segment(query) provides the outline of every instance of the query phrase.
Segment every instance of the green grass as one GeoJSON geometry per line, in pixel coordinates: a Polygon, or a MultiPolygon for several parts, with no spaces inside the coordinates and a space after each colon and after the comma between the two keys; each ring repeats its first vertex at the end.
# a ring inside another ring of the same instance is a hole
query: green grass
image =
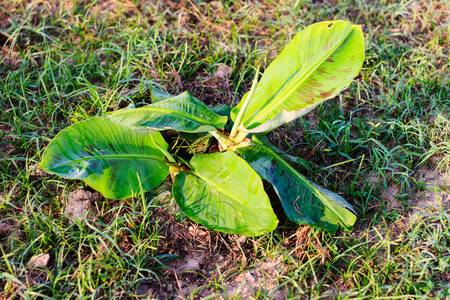
{"type": "MultiPolygon", "coordinates": [[[[450,247],[448,200],[444,196],[440,204],[423,211],[416,208],[419,195],[427,190],[423,170],[427,168],[447,172],[450,161],[449,125],[450,99],[449,61],[450,33],[450,4],[449,0],[429,1],[276,1],[252,2],[226,0],[209,2],[189,1],[179,4],[169,1],[68,2],[63,4],[14,0],[0,4],[0,245],[0,298],[136,298],[150,289],[149,298],[167,297],[225,299],[272,299],[280,293],[284,298],[393,299],[450,297],[450,247]],[[332,19],[344,19],[362,25],[366,44],[366,59],[361,73],[343,94],[323,104],[304,118],[270,134],[271,141],[290,153],[311,161],[312,171],[300,170],[309,179],[345,197],[359,211],[354,233],[332,236],[318,230],[307,230],[290,223],[282,225],[275,232],[239,243],[234,236],[211,232],[186,220],[170,205],[161,206],[146,195],[122,201],[102,199],[96,203],[98,213],[92,219],[73,223],[63,212],[70,191],[88,188],[81,182],[32,175],[32,165],[38,163],[45,147],[59,131],[76,122],[126,106],[148,102],[148,86],[159,85],[174,94],[187,90],[207,104],[236,104],[250,86],[256,64],[266,67],[279,51],[299,30],[312,23],[332,19]],[[272,279],[276,288],[268,291],[263,284],[245,294],[242,286],[238,293],[231,284],[236,276],[261,269],[267,284],[272,279]],[[177,272],[172,264],[177,255],[183,257],[195,251],[207,253],[209,263],[194,272],[177,272]],[[50,254],[50,260],[45,268],[29,268],[29,258],[41,253],[50,254]],[[221,63],[232,67],[233,71],[226,80],[213,76],[221,63]],[[395,187],[397,206],[384,192],[395,187]],[[261,266],[275,260],[276,274],[261,266]]],[[[448,182],[442,176],[436,189],[448,196],[448,182]]]]}

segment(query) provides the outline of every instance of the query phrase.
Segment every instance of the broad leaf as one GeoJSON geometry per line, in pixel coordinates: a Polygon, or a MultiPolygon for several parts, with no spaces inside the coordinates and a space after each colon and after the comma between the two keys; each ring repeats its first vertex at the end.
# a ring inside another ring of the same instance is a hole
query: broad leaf
{"type": "Polygon", "coordinates": [[[265,145],[272,149],[275,153],[283,159],[297,164],[308,170],[312,171],[309,162],[301,158],[294,156],[292,156],[288,154],[276,147],[271,144],[269,140],[266,136],[258,136],[254,135],[254,140],[258,141],[260,144],[265,145]]]}
{"type": "Polygon", "coordinates": [[[190,162],[193,172],[181,172],[175,178],[173,189],[174,198],[181,209],[187,216],[197,222],[202,224],[211,229],[224,232],[250,236],[260,235],[275,230],[278,221],[273,211],[268,197],[264,190],[262,180],[250,166],[241,158],[231,151],[226,153],[201,154],[195,155],[190,162]]]}
{"type": "Polygon", "coordinates": [[[165,162],[165,156],[154,143],[167,150],[168,146],[159,132],[150,130],[144,127],[134,128],[102,118],[96,117],[85,121],[77,123],[59,133],[52,141],[44,152],[43,159],[40,167],[49,173],[72,179],[82,179],[90,186],[101,193],[106,197],[116,199],[127,198],[139,192],[141,186],[145,192],[158,186],[168,176],[168,167],[165,162]]]}
{"type": "MultiPolygon", "coordinates": [[[[227,118],[229,117],[231,113],[231,107],[225,104],[219,104],[211,107],[210,108],[211,110],[217,114],[223,116],[227,116],[227,118]]],[[[229,118],[228,121],[225,125],[223,129],[227,132],[230,132],[232,128],[233,124],[229,118]]]]}
{"type": "Polygon", "coordinates": [[[229,116],[231,112],[231,107],[226,104],[220,104],[210,107],[210,110],[222,116],[229,116]]]}
{"type": "Polygon", "coordinates": [[[130,126],[145,126],[157,130],[173,129],[178,131],[195,133],[212,131],[223,127],[229,119],[225,116],[221,116],[211,111],[205,104],[191,96],[187,91],[178,96],[160,101],[144,107],[131,110],[116,111],[108,116],[111,120],[130,126]]]}
{"type": "MultiPolygon", "coordinates": [[[[364,41],[360,26],[352,25],[344,21],[320,22],[310,26],[297,34],[265,71],[244,114],[239,130],[246,132],[266,132],[295,119],[305,114],[322,102],[335,96],[349,85],[361,68],[364,58],[364,41]]],[[[245,99],[243,99],[232,111],[232,120],[235,121],[238,113],[245,99]]]]}
{"type": "Polygon", "coordinates": [[[286,214],[290,220],[299,223],[322,228],[334,234],[340,225],[346,231],[351,230],[356,220],[352,206],[340,196],[310,182],[293,168],[277,154],[277,148],[267,143],[262,141],[255,135],[249,147],[238,148],[239,153],[262,178],[270,182],[279,196],[286,214]]]}
{"type": "Polygon", "coordinates": [[[158,102],[166,99],[173,98],[174,96],[164,91],[153,86],[150,86],[151,99],[152,103],[158,102]]]}

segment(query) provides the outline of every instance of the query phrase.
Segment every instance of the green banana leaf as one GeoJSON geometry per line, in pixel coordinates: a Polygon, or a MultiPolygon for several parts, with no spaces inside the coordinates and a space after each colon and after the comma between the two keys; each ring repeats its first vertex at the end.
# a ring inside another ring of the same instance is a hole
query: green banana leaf
{"type": "Polygon", "coordinates": [[[108,198],[118,199],[127,198],[137,194],[141,187],[145,192],[158,186],[167,176],[169,172],[164,154],[159,150],[157,146],[167,149],[168,145],[159,132],[150,130],[144,127],[135,128],[120,124],[106,118],[95,117],[85,121],[77,123],[60,132],[52,141],[44,152],[40,167],[49,173],[72,179],[81,179],[108,198]]]}
{"type": "Polygon", "coordinates": [[[269,140],[266,136],[262,136],[254,135],[255,139],[261,143],[261,144],[270,145],[272,150],[279,156],[283,159],[297,164],[306,169],[310,171],[312,171],[311,167],[308,161],[305,160],[299,157],[293,156],[288,154],[276,147],[271,144],[269,140]]]}
{"type": "Polygon", "coordinates": [[[173,195],[177,204],[186,215],[193,220],[211,229],[218,231],[248,236],[260,235],[271,231],[276,228],[278,220],[273,211],[268,197],[264,190],[262,180],[250,166],[241,158],[231,151],[226,153],[201,154],[195,155],[190,162],[192,172],[180,172],[175,178],[173,188],[173,195]]]}
{"type": "Polygon", "coordinates": [[[226,104],[217,104],[217,105],[210,107],[210,110],[222,116],[229,116],[231,112],[231,107],[226,104]]]}
{"type": "Polygon", "coordinates": [[[128,110],[123,110],[111,113],[108,118],[114,121],[130,126],[145,126],[157,130],[173,129],[178,131],[195,133],[213,131],[224,127],[228,119],[226,116],[221,116],[211,111],[205,104],[191,96],[187,91],[175,97],[159,101],[147,106],[140,108],[128,110]]]}
{"type": "Polygon", "coordinates": [[[150,89],[151,99],[152,103],[158,102],[164,100],[175,97],[174,96],[164,91],[153,86],[150,86],[149,89],[150,89]]]}
{"type": "Polygon", "coordinates": [[[253,136],[253,140],[249,146],[237,149],[239,153],[260,176],[272,184],[282,203],[285,213],[290,220],[300,224],[307,224],[311,226],[322,228],[329,232],[334,234],[340,225],[346,231],[350,231],[356,220],[353,207],[344,199],[338,195],[319,186],[309,181],[285,161],[281,157],[278,153],[278,149],[267,141],[257,136],[253,136]]]}
{"type": "MultiPolygon", "coordinates": [[[[360,72],[364,58],[364,40],[360,26],[353,25],[343,20],[317,23],[308,27],[297,34],[265,71],[243,116],[240,126],[239,131],[256,133],[269,131],[295,119],[307,113],[320,103],[335,96],[349,85],[354,77],[360,72]]],[[[237,107],[233,108],[231,117],[234,122],[245,100],[243,98],[237,107]]]]}

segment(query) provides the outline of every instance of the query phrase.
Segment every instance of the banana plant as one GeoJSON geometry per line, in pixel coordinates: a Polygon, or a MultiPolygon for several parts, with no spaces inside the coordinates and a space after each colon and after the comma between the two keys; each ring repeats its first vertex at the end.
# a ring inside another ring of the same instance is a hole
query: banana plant
{"type": "Polygon", "coordinates": [[[43,155],[41,166],[46,172],[72,179],[80,179],[106,197],[117,199],[128,198],[157,187],[171,174],[173,182],[173,196],[180,209],[191,219],[211,229],[223,232],[251,236],[264,234],[275,229],[278,222],[263,184],[263,179],[272,185],[288,218],[294,222],[321,228],[333,234],[339,228],[349,232],[356,221],[355,211],[344,198],[311,182],[291,166],[289,162],[298,163],[309,166],[304,160],[289,155],[272,145],[264,135],[272,130],[305,114],[324,101],[334,97],[349,85],[361,69],[364,58],[364,41],[361,28],[344,21],[328,21],[314,24],[299,32],[267,68],[260,79],[256,75],[250,91],[244,95],[239,104],[231,110],[228,106],[209,107],[186,92],[174,97],[155,88],[151,89],[152,104],[143,107],[119,110],[102,117],[95,117],[75,124],[60,132],[48,146],[43,155]],[[173,142],[173,131],[178,133],[177,138],[187,142],[187,148],[173,142]]]}

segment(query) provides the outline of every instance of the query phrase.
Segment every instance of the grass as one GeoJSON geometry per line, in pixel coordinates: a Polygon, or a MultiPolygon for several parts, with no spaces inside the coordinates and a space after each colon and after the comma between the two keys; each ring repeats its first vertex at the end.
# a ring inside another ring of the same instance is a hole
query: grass
{"type": "Polygon", "coordinates": [[[448,0],[430,1],[277,1],[249,2],[233,0],[206,2],[138,1],[48,2],[13,0],[0,4],[0,247],[0,298],[151,298],[296,299],[303,298],[372,299],[441,298],[450,297],[450,272],[448,194],[448,168],[450,160],[449,126],[450,89],[449,72],[450,4],[448,0]],[[311,161],[312,171],[300,170],[308,178],[344,196],[359,211],[354,233],[333,235],[288,223],[264,236],[239,241],[239,237],[211,232],[185,219],[169,204],[162,206],[152,196],[142,195],[123,201],[103,199],[95,203],[97,213],[90,219],[74,222],[63,212],[69,193],[78,189],[87,189],[82,182],[65,180],[55,176],[41,176],[32,172],[47,144],[59,131],[76,122],[123,107],[148,101],[148,86],[158,84],[174,94],[187,90],[207,104],[236,104],[252,82],[255,64],[266,67],[279,51],[299,30],[312,23],[332,19],[344,19],[362,25],[366,43],[366,59],[360,75],[343,94],[323,104],[304,118],[270,134],[271,141],[288,152],[311,161]],[[192,252],[205,254],[200,269],[180,271],[179,267],[192,252]],[[29,267],[30,258],[39,254],[49,254],[49,262],[41,267],[29,267]],[[437,199],[427,210],[416,208],[430,192],[437,199]],[[220,64],[232,67],[233,71],[224,79],[214,75],[220,64]],[[436,170],[432,188],[426,171],[436,170]],[[249,275],[258,280],[252,286],[249,275]]]}

